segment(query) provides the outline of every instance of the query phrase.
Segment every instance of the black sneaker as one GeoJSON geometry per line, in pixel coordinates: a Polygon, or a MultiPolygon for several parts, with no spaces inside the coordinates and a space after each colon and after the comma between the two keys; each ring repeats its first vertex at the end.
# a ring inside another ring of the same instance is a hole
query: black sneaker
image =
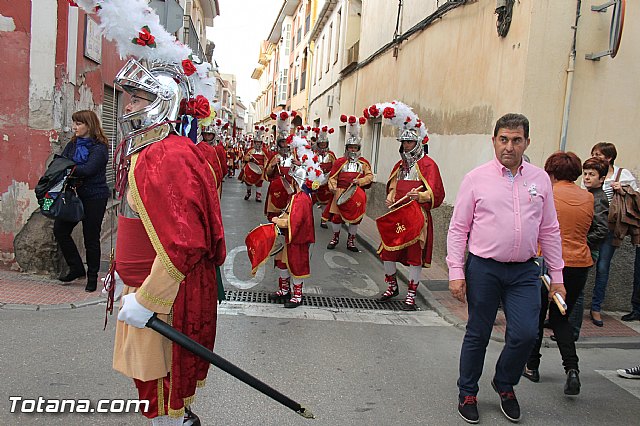
{"type": "Polygon", "coordinates": [[[183,425],[186,426],[201,426],[201,423],[198,416],[193,413],[190,409],[185,407],[185,413],[183,421],[183,425]]]}
{"type": "Polygon", "coordinates": [[[535,383],[538,383],[540,379],[539,370],[537,369],[530,369],[525,365],[522,376],[535,383]]]}
{"type": "Polygon", "coordinates": [[[574,369],[569,369],[566,374],[567,375],[566,382],[564,387],[564,391],[565,395],[572,395],[570,396],[578,395],[580,392],[581,383],[580,385],[579,375],[578,371],[574,369]]]}
{"type": "Polygon", "coordinates": [[[67,283],[65,282],[70,282],[75,280],[79,278],[83,278],[87,275],[85,271],[70,271],[69,273],[65,275],[58,278],[58,280],[67,283]]]}
{"type": "Polygon", "coordinates": [[[640,379],[640,365],[631,368],[625,369],[618,369],[617,371],[618,375],[625,378],[634,379],[640,379]]]}
{"type": "Polygon", "coordinates": [[[501,402],[500,403],[501,409],[506,418],[512,422],[517,423],[521,418],[521,414],[519,404],[513,390],[504,392],[499,391],[496,386],[494,380],[490,381],[494,390],[499,394],[501,402]]]}
{"type": "Polygon", "coordinates": [[[479,416],[477,406],[477,397],[470,395],[468,396],[459,396],[458,412],[461,417],[468,423],[475,424],[479,422],[479,416]]]}
{"type": "Polygon", "coordinates": [[[636,321],[640,320],[640,313],[638,312],[631,312],[631,313],[624,315],[621,318],[622,321],[627,322],[636,321]]]}

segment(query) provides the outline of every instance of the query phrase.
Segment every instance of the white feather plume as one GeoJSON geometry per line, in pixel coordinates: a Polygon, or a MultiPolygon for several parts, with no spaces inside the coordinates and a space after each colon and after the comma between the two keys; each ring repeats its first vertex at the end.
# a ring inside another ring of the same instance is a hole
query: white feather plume
{"type": "MultiPolygon", "coordinates": [[[[181,43],[160,24],[158,16],[154,10],[149,7],[146,0],[77,0],[76,3],[89,14],[95,14],[99,19],[99,25],[105,38],[116,43],[119,55],[123,59],[130,56],[151,61],[157,60],[167,63],[173,63],[181,66],[183,60],[193,58],[191,48],[181,43]],[[145,26],[149,28],[149,32],[155,39],[155,47],[137,45],[134,41],[145,26]]],[[[216,89],[216,81],[207,75],[212,68],[210,63],[204,62],[200,64],[194,62],[197,71],[191,77],[195,91],[194,96],[204,95],[211,103],[215,97],[216,89]]]]}

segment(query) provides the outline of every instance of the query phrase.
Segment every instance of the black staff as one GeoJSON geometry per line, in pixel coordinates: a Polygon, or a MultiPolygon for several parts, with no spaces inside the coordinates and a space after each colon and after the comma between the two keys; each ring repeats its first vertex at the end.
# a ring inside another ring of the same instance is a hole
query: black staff
{"type": "Polygon", "coordinates": [[[270,386],[246,372],[175,329],[160,319],[154,313],[145,326],[154,330],[175,343],[245,383],[269,397],[284,405],[304,417],[310,419],[314,418],[313,413],[308,409],[284,395],[270,386]]]}

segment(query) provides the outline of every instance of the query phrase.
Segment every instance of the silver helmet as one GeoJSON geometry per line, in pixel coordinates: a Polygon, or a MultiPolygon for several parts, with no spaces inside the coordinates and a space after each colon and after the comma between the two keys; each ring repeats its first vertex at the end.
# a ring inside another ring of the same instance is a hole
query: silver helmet
{"type": "Polygon", "coordinates": [[[401,157],[405,167],[408,168],[413,167],[414,164],[424,156],[424,150],[422,144],[418,141],[420,141],[420,137],[418,133],[415,129],[404,129],[401,133],[397,140],[401,142],[399,150],[401,157]],[[415,142],[415,146],[409,152],[405,152],[401,143],[405,141],[411,141],[415,142]]]}
{"type": "Polygon", "coordinates": [[[278,153],[282,156],[285,157],[290,155],[291,153],[291,148],[288,142],[286,137],[284,138],[278,138],[276,142],[277,148],[278,153]]]}
{"type": "Polygon", "coordinates": [[[307,171],[305,167],[306,166],[293,164],[289,169],[288,173],[293,179],[300,189],[305,182],[307,178],[307,171]]]}
{"type": "Polygon", "coordinates": [[[181,69],[174,65],[156,62],[147,68],[135,59],[130,59],[116,76],[114,82],[129,94],[146,99],[151,103],[142,109],[123,115],[118,120],[127,143],[125,153],[128,156],[155,142],[164,139],[171,130],[170,122],[176,120],[179,114],[181,99],[189,97],[191,90],[191,85],[181,69]]]}
{"type": "Polygon", "coordinates": [[[357,136],[349,136],[345,143],[345,154],[350,160],[355,161],[360,157],[361,153],[361,139],[357,136]],[[349,146],[357,146],[358,150],[355,152],[350,152],[348,149],[349,146]]]}

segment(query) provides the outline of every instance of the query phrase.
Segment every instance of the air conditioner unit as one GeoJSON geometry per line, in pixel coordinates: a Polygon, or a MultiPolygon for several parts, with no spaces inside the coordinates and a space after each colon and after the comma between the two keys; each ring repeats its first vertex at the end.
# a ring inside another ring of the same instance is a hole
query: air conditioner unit
{"type": "Polygon", "coordinates": [[[333,107],[333,103],[334,99],[333,95],[329,94],[326,98],[327,102],[326,106],[329,108],[333,107]]]}
{"type": "Polygon", "coordinates": [[[359,50],[359,42],[358,40],[355,44],[350,47],[347,51],[347,65],[358,62],[359,50]]]}

